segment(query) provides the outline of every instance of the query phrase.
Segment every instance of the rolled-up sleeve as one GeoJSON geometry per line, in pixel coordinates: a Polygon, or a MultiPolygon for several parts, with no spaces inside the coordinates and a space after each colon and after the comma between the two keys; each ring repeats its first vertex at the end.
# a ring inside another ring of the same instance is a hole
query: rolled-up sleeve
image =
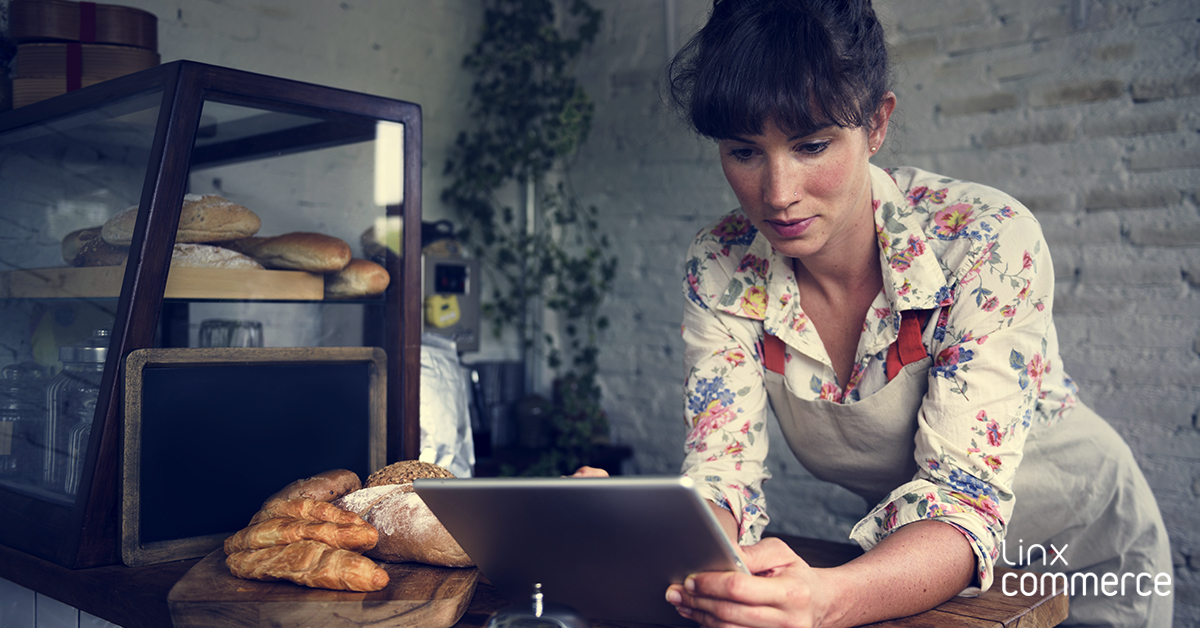
{"type": "Polygon", "coordinates": [[[764,464],[767,452],[766,407],[767,401],[757,339],[761,323],[714,311],[705,305],[696,275],[693,261],[684,288],[686,296],[682,332],[686,347],[684,357],[686,378],[684,415],[688,430],[681,473],[695,480],[706,498],[730,510],[739,524],[739,544],[751,544],[758,541],[768,521],[762,485],[770,476],[764,464]]]}
{"type": "Polygon", "coordinates": [[[913,480],[891,491],[854,529],[850,537],[867,550],[903,525],[928,518],[955,525],[970,542],[977,560],[977,583],[962,594],[970,595],[990,587],[1006,524],[1014,507],[1013,483],[1041,389],[1041,378],[1060,367],[1048,361],[1047,337],[1051,332],[1051,304],[1054,288],[1051,261],[1036,220],[1027,215],[1011,216],[1001,211],[986,218],[978,240],[961,242],[971,250],[953,276],[953,304],[941,309],[935,324],[924,330],[934,361],[928,375],[929,386],[918,414],[914,455],[919,469],[913,480]]]}

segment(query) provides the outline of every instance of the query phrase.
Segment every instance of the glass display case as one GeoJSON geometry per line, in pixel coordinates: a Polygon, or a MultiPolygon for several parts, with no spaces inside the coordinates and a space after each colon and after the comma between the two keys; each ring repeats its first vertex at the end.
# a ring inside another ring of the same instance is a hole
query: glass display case
{"type": "Polygon", "coordinates": [[[132,351],[145,348],[216,346],[315,347],[381,347],[387,355],[387,460],[415,458],[419,446],[420,262],[420,241],[420,219],[421,110],[411,103],[180,60],[0,114],[0,406],[0,543],[72,568],[119,563],[122,363],[132,351]],[[322,243],[344,242],[355,261],[328,267],[329,249],[291,251],[302,260],[284,261],[250,247],[286,234],[316,234],[322,243]],[[374,272],[374,285],[356,284],[350,266],[374,272]],[[183,209],[208,199],[216,206],[194,215],[183,209]]]}

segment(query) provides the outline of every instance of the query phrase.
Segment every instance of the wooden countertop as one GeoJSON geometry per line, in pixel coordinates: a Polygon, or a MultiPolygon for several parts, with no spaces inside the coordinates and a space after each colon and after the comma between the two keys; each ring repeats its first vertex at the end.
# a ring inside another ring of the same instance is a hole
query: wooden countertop
{"type": "MultiPolygon", "coordinates": [[[[871,628],[1044,628],[1055,626],[1067,618],[1068,597],[1062,590],[1056,595],[1024,596],[1005,596],[999,584],[1000,574],[1012,570],[999,568],[997,572],[997,584],[977,598],[955,598],[932,610],[905,618],[870,624],[871,628]]],[[[813,567],[832,567],[848,562],[862,553],[858,547],[853,545],[786,535],[777,535],[813,567]]],[[[490,614],[507,605],[493,587],[481,581],[477,586],[473,602],[454,628],[483,628],[490,614]]],[[[594,621],[591,628],[655,628],[655,625],[594,621]]]]}
{"type": "MultiPolygon", "coordinates": [[[[53,598],[125,628],[172,628],[166,597],[171,588],[200,558],[135,568],[118,565],[76,570],[67,569],[0,544],[0,577],[53,598]]],[[[1005,596],[998,585],[977,598],[955,598],[934,609],[911,617],[871,625],[875,627],[902,628],[914,626],[939,627],[1042,628],[1056,625],[1066,618],[1068,602],[1065,592],[1035,596],[1005,596]]],[[[843,564],[861,553],[857,547],[846,544],[780,535],[792,548],[814,566],[825,567],[843,564]]],[[[469,607],[455,628],[482,628],[490,614],[507,604],[490,585],[481,582],[469,607]]],[[[593,628],[636,628],[642,625],[593,621],[593,628]]]]}

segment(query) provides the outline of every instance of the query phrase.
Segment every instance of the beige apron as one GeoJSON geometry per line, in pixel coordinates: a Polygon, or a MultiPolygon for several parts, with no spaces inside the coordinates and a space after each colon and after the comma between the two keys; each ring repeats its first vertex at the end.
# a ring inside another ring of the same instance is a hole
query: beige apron
{"type": "MultiPolygon", "coordinates": [[[[1152,494],[1127,445],[1103,419],[1081,404],[1056,425],[1031,431],[1013,487],[1016,503],[1005,536],[1010,542],[998,563],[1034,571],[1072,574],[1076,572],[1150,574],[1173,573],[1166,532],[1152,494]],[[1019,564],[1016,550],[1035,544],[1066,550],[1056,562],[1035,552],[1029,564],[1019,564]]],[[[824,400],[806,401],[789,391],[781,373],[766,371],[766,390],[790,450],[811,474],[861,495],[872,507],[897,487],[912,480],[918,468],[914,458],[917,411],[927,390],[930,356],[904,365],[896,376],[880,390],[853,404],[839,404],[824,400]]],[[[1171,624],[1172,597],[1138,594],[1129,578],[1125,596],[1094,595],[1094,585],[1087,584],[1087,595],[1072,595],[1070,616],[1063,626],[1143,626],[1168,628],[1171,624]]],[[[1019,583],[995,581],[992,586],[1017,591],[1019,583]]],[[[1142,591],[1148,590],[1148,579],[1142,578],[1142,591]]]]}

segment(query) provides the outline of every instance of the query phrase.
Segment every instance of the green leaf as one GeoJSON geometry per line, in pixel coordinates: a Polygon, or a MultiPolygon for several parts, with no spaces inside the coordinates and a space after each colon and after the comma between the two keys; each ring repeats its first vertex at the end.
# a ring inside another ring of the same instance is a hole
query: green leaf
{"type": "Polygon", "coordinates": [[[1010,355],[1010,365],[1013,370],[1022,370],[1026,369],[1026,364],[1025,359],[1022,354],[1015,349],[1012,349],[1010,355]]]}

